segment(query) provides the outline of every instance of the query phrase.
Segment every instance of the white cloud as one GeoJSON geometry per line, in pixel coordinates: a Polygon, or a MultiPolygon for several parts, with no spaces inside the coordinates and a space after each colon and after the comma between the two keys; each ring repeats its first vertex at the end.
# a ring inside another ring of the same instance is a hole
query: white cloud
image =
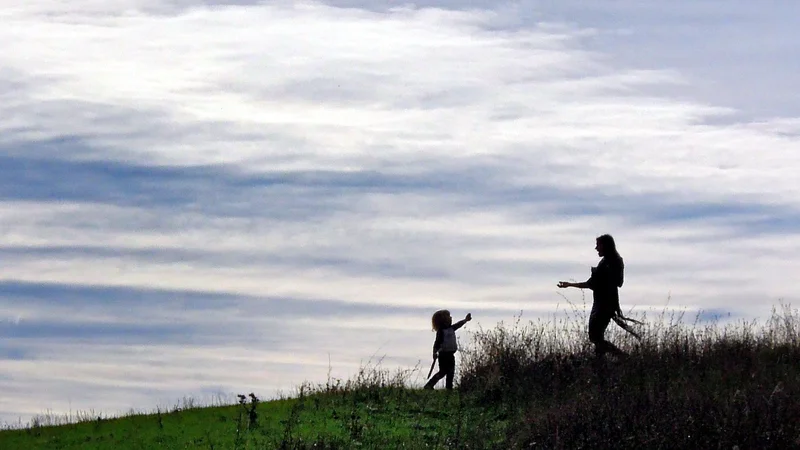
{"type": "Polygon", "coordinates": [[[141,12],[104,16],[103,22],[78,25],[69,20],[41,20],[41,16],[23,12],[13,15],[4,40],[15,43],[4,53],[3,64],[10,69],[53,81],[26,91],[46,113],[29,111],[29,127],[85,137],[93,157],[173,164],[235,163],[259,171],[290,167],[347,169],[381,167],[381,161],[490,155],[555,160],[583,168],[569,174],[577,181],[581,172],[595,172],[581,184],[596,185],[610,176],[634,188],[708,196],[768,192],[785,200],[798,197],[789,173],[797,163],[797,142],[747,127],[700,125],[705,118],[728,110],[635,94],[648,86],[679,80],[669,71],[620,70],[602,65],[602,59],[580,49],[580,29],[543,27],[505,32],[485,28],[497,15],[479,11],[463,12],[403,9],[387,14],[338,9],[309,3],[186,9],[174,15],[154,16],[141,12]],[[125,120],[103,121],[109,107],[124,111],[125,120]],[[743,165],[761,170],[741,173],[718,168],[743,165]],[[511,143],[528,146],[525,153],[511,143]],[[511,115],[512,119],[498,120],[497,115],[511,115]]]}

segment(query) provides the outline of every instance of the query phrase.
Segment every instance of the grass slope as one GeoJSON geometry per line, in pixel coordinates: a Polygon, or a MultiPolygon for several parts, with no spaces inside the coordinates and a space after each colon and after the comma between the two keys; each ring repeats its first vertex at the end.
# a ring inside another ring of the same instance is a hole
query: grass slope
{"type": "Polygon", "coordinates": [[[614,329],[608,336],[631,354],[626,360],[596,360],[585,340],[584,320],[531,324],[477,331],[462,357],[460,385],[456,392],[424,391],[407,387],[412,370],[391,374],[378,368],[364,369],[351,381],[301,387],[296,398],[261,403],[244,397],[239,405],[202,408],[105,420],[91,420],[55,427],[36,426],[0,432],[0,449],[184,449],[429,448],[433,449],[552,448],[800,448],[800,334],[797,312],[785,306],[763,325],[744,323],[726,327],[684,323],[681,317],[657,317],[641,330],[645,337],[640,343],[614,329]]]}
{"type": "Polygon", "coordinates": [[[442,391],[426,392],[415,389],[385,387],[338,393],[319,393],[292,399],[258,403],[255,409],[249,402],[242,405],[191,409],[163,414],[143,415],[50,427],[40,427],[0,432],[0,449],[195,449],[357,448],[446,448],[458,441],[458,427],[482,425],[500,443],[505,430],[504,421],[474,421],[487,416],[487,411],[481,410],[479,416],[467,414],[463,417],[457,417],[460,394],[442,391]],[[254,409],[256,416],[249,416],[254,409]]]}

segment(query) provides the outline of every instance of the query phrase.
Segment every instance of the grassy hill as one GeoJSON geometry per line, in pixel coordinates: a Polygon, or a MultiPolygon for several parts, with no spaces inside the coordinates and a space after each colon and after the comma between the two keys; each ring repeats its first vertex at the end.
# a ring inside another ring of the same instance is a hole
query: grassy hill
{"type": "Polygon", "coordinates": [[[475,332],[460,364],[460,384],[456,391],[425,391],[407,386],[413,370],[390,373],[379,368],[366,368],[349,381],[332,380],[320,386],[303,385],[295,398],[265,402],[243,396],[239,404],[106,419],[88,419],[52,428],[35,423],[24,429],[0,431],[0,449],[262,449],[409,448],[413,449],[576,448],[742,448],[800,448],[800,344],[797,312],[784,306],[764,324],[742,322],[732,326],[688,324],[679,316],[652,318],[642,330],[645,338],[639,343],[615,328],[609,332],[611,338],[631,354],[625,360],[595,359],[586,340],[583,320],[515,324],[475,332]]]}

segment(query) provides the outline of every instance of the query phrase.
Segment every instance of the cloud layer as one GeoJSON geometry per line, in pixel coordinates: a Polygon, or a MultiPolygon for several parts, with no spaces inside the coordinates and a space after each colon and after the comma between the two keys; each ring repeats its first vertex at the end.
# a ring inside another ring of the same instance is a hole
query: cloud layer
{"type": "MultiPolygon", "coordinates": [[[[699,66],[682,66],[666,52],[633,59],[631,34],[653,38],[669,31],[662,27],[648,35],[641,19],[655,14],[622,2],[613,13],[631,15],[627,28],[608,20],[610,10],[588,10],[568,21],[572,3],[549,9],[535,3],[465,7],[458,2],[388,8],[359,2],[153,2],[1,2],[0,93],[0,262],[0,389],[12,393],[0,407],[0,420],[14,421],[43,411],[100,410],[111,413],[213,392],[289,390],[304,380],[323,381],[329,372],[345,378],[373,355],[389,366],[409,367],[429,353],[428,316],[443,306],[458,315],[472,310],[477,325],[490,326],[524,310],[525,317],[547,316],[564,310],[563,294],[580,303],[580,292],[556,292],[555,282],[564,278],[584,279],[595,262],[594,236],[613,232],[629,268],[622,303],[640,308],[672,306],[730,312],[735,317],[763,317],[778,299],[795,300],[798,290],[784,283],[798,270],[800,189],[794,179],[800,153],[798,113],[766,93],[761,108],[747,109],[751,101],[729,102],[694,76],[699,66]]],[[[783,59],[763,56],[796,52],[796,48],[774,50],[768,39],[754,51],[765,71],[783,59]]],[[[755,30],[772,18],[746,22],[737,2],[730,13],[755,30]]],[[[710,17],[701,7],[691,17],[710,17]]]]}

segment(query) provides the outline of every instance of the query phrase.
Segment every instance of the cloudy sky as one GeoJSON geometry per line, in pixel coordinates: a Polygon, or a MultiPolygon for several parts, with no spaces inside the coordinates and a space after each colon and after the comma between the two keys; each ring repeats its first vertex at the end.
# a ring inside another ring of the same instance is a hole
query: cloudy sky
{"type": "Polygon", "coordinates": [[[0,0],[0,383],[0,424],[47,411],[91,410],[109,414],[173,404],[182,397],[253,391],[267,397],[328,376],[347,378],[371,359],[391,368],[427,364],[431,347],[430,314],[439,307],[476,317],[463,333],[523,314],[523,318],[551,317],[582,297],[579,290],[558,291],[559,279],[585,280],[596,261],[594,237],[612,232],[627,266],[622,305],[637,312],[669,307],[747,319],[764,318],[778,301],[798,301],[800,290],[792,281],[800,269],[800,123],[798,2],[764,1],[424,1],[416,4],[384,1],[270,2],[196,0],[0,0]]]}

